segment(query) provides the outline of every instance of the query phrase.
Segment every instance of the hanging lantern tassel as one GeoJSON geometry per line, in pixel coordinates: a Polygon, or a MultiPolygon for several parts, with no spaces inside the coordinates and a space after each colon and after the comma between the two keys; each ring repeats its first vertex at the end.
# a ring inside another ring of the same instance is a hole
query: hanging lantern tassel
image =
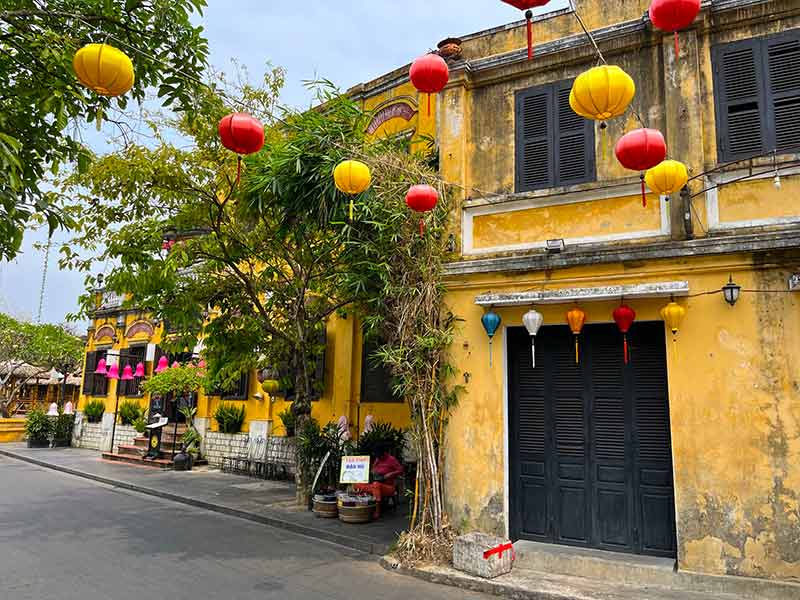
{"type": "Polygon", "coordinates": [[[237,174],[235,186],[236,186],[240,183],[242,164],[242,159],[241,155],[237,155],[237,174]]]}
{"type": "Polygon", "coordinates": [[[494,339],[490,337],[489,340],[489,363],[490,369],[493,365],[492,354],[492,339],[494,339]]]}
{"type": "Polygon", "coordinates": [[[534,368],[536,367],[535,354],[535,334],[529,337],[531,337],[531,342],[532,362],[532,367],[534,368]]]}
{"type": "Polygon", "coordinates": [[[575,365],[579,364],[579,336],[575,334],[575,365]]]}
{"type": "Polygon", "coordinates": [[[601,159],[604,163],[606,159],[606,134],[607,124],[604,120],[600,124],[600,144],[601,159]]]}
{"type": "Polygon", "coordinates": [[[644,173],[641,173],[640,175],[641,191],[642,201],[642,205],[645,209],[647,205],[646,191],[645,184],[645,177],[644,173]]]}
{"type": "Polygon", "coordinates": [[[628,364],[629,362],[629,352],[628,345],[627,334],[623,334],[623,338],[624,358],[624,364],[628,364]]]}
{"type": "Polygon", "coordinates": [[[531,10],[527,10],[525,14],[526,19],[527,31],[527,40],[528,60],[532,60],[533,56],[533,39],[532,22],[532,18],[533,14],[531,10]]]}
{"type": "Polygon", "coordinates": [[[679,56],[679,39],[678,30],[674,31],[674,42],[675,56],[676,64],[679,56]]]}
{"type": "Polygon", "coordinates": [[[502,321],[500,316],[491,309],[481,317],[481,322],[489,339],[489,366],[492,367],[492,344],[493,338],[502,321]]]}
{"type": "Polygon", "coordinates": [[[352,197],[351,197],[349,201],[349,218],[350,222],[352,222],[354,218],[354,203],[352,197]]]}
{"type": "Polygon", "coordinates": [[[421,217],[419,221],[419,233],[421,238],[424,238],[425,225],[424,218],[421,217]]]}

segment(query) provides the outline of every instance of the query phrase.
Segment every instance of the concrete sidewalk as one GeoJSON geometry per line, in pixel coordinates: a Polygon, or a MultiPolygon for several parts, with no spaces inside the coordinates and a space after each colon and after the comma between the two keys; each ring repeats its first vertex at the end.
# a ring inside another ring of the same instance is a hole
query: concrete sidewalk
{"type": "Polygon", "coordinates": [[[205,468],[200,468],[187,472],[177,472],[117,463],[103,460],[97,451],[73,448],[43,449],[29,449],[23,443],[0,444],[0,454],[47,468],[89,479],[112,486],[195,506],[284,529],[375,555],[384,555],[408,524],[403,509],[385,514],[376,522],[361,525],[344,523],[336,519],[323,519],[294,505],[295,489],[293,483],[252,479],[205,468]]]}

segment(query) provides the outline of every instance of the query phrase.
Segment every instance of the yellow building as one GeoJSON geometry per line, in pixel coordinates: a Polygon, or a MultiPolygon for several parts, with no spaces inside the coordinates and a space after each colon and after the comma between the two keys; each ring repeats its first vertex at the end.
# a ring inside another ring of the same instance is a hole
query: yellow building
{"type": "Polygon", "coordinates": [[[800,570],[800,299],[794,291],[800,266],[800,84],[800,5],[792,0],[706,2],[694,24],[679,34],[679,58],[671,34],[656,30],[647,18],[648,0],[613,3],[579,0],[572,7],[537,17],[535,59],[526,60],[524,21],[463,37],[461,58],[450,63],[450,82],[439,98],[436,117],[442,179],[452,183],[459,202],[452,220],[460,257],[448,266],[449,308],[465,320],[451,351],[466,388],[449,424],[445,456],[447,504],[454,524],[526,540],[676,558],[680,570],[798,581],[800,570]],[[644,124],[665,134],[669,158],[685,162],[691,179],[685,192],[641,202],[639,172],[626,171],[616,160],[613,145],[622,135],[644,124]],[[573,79],[599,62],[594,45],[582,31],[577,11],[607,62],[622,67],[636,82],[636,96],[625,114],[602,125],[576,117],[567,102],[573,79]],[[675,335],[666,330],[659,310],[672,299],[687,311],[675,335]],[[545,320],[535,339],[536,366],[522,316],[535,307],[545,320]],[[611,314],[624,302],[637,314],[625,341],[611,314]],[[576,347],[564,314],[576,305],[588,315],[576,347]],[[502,318],[493,340],[493,358],[481,317],[490,312],[502,318]],[[741,288],[738,302],[727,304],[721,290],[730,280],[741,288]]]}
{"type": "MultiPolygon", "coordinates": [[[[403,429],[409,425],[409,410],[405,403],[392,395],[387,372],[367,358],[375,348],[365,346],[360,325],[355,318],[334,315],[327,323],[323,394],[312,405],[312,417],[324,425],[346,415],[353,435],[362,430],[366,417],[370,415],[378,422],[388,422],[403,429]]],[[[89,400],[100,399],[105,403],[106,414],[112,416],[117,401],[136,400],[144,407],[149,406],[150,396],[139,392],[140,379],[124,384],[93,373],[99,360],[109,356],[119,361],[120,373],[126,363],[134,367],[141,361],[145,366],[145,375],[150,377],[162,353],[159,347],[165,327],[140,311],[121,308],[121,298],[98,289],[98,303],[88,335],[85,376],[78,409],[82,412],[89,400]]],[[[349,92],[368,110],[374,113],[367,132],[374,137],[399,137],[409,140],[409,150],[433,140],[435,115],[419,114],[416,90],[409,84],[407,67],[349,92]]],[[[194,400],[197,407],[197,425],[202,432],[219,430],[212,416],[220,402],[234,402],[244,405],[247,414],[243,431],[256,435],[285,435],[286,431],[278,415],[291,405],[279,394],[272,396],[261,391],[257,372],[243,374],[236,390],[223,394],[207,394],[201,391],[194,400]]],[[[164,407],[169,418],[183,419],[168,402],[164,407]]],[[[185,353],[168,359],[183,362],[196,353],[185,353]]]]}

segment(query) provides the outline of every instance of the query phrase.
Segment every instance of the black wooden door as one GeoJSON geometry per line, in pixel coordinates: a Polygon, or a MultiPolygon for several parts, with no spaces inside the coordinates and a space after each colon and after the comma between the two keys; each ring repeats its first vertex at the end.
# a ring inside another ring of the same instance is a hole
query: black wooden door
{"type": "Polygon", "coordinates": [[[623,364],[622,337],[615,325],[586,325],[580,339],[580,363],[576,365],[574,338],[566,326],[542,327],[536,339],[536,369],[532,365],[530,339],[524,328],[509,328],[510,441],[511,459],[511,534],[515,538],[662,556],[674,556],[676,552],[671,451],[663,323],[635,323],[630,335],[631,359],[628,365],[623,364]]]}

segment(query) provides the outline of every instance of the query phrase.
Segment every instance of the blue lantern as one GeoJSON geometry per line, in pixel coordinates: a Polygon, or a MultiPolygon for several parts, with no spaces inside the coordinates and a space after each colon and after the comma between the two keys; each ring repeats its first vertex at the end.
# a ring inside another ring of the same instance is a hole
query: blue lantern
{"type": "Polygon", "coordinates": [[[490,368],[492,365],[492,341],[495,334],[501,323],[501,317],[491,309],[483,315],[481,321],[484,328],[489,338],[489,350],[490,368]]]}

